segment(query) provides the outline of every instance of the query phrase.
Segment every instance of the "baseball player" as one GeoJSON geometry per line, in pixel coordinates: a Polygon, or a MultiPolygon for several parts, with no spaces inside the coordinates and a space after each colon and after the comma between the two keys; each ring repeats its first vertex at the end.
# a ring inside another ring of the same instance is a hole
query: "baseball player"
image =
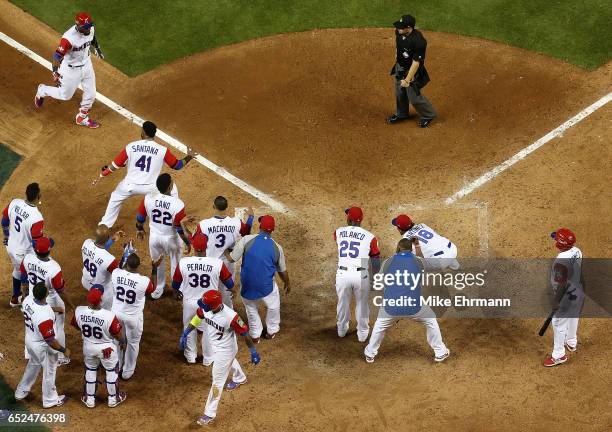
{"type": "Polygon", "coordinates": [[[259,234],[242,237],[236,244],[232,251],[226,250],[225,255],[229,262],[235,262],[242,259],[242,264],[240,277],[241,283],[241,297],[246,311],[250,335],[257,344],[263,333],[264,339],[274,339],[280,330],[280,294],[275,278],[277,272],[284,284],[284,290],[286,294],[290,293],[291,287],[283,249],[272,237],[272,233],[275,229],[275,219],[269,215],[265,215],[258,218],[260,230],[259,234]],[[264,330],[258,309],[260,302],[266,306],[266,326],[264,330]]]}
{"type": "Polygon", "coordinates": [[[32,241],[42,236],[44,223],[42,215],[37,207],[40,203],[41,197],[40,189],[38,183],[30,183],[26,189],[26,199],[13,199],[3,210],[1,223],[4,236],[3,243],[6,247],[8,254],[13,266],[13,291],[11,299],[9,303],[10,307],[17,307],[21,304],[23,297],[21,290],[21,276],[20,267],[25,255],[32,252],[32,241]]]}
{"type": "MultiPolygon", "coordinates": [[[[217,196],[213,202],[214,216],[210,218],[202,220],[197,226],[195,234],[201,233],[207,236],[208,240],[208,248],[206,252],[206,256],[222,259],[233,276],[235,271],[235,267],[234,263],[230,263],[224,255],[225,250],[231,250],[241,236],[243,237],[250,234],[254,219],[254,213],[252,208],[247,208],[247,219],[244,223],[240,218],[227,215],[228,203],[226,198],[222,196],[217,196]]],[[[222,289],[223,303],[233,308],[233,303],[231,293],[222,289]]]]}
{"type": "Polygon", "coordinates": [[[46,302],[48,291],[45,283],[39,282],[34,285],[30,294],[25,299],[22,305],[25,327],[26,348],[29,354],[29,359],[23,376],[15,391],[15,400],[22,400],[26,398],[35,382],[41,369],[43,370],[42,389],[42,400],[44,409],[63,405],[66,400],[66,395],[58,395],[55,383],[59,352],[68,359],[70,355],[70,350],[56,338],[56,330],[54,326],[55,314],[51,305],[46,302]]]}
{"type": "Polygon", "coordinates": [[[83,267],[81,284],[86,290],[90,290],[95,284],[104,294],[101,305],[105,309],[110,310],[114,296],[110,281],[112,272],[119,266],[119,262],[108,250],[114,242],[118,241],[124,235],[123,231],[117,231],[111,238],[109,229],[104,225],[98,225],[95,235],[95,239],[86,239],[82,246],[82,253],[83,267]]]}
{"type": "Polygon", "coordinates": [[[363,210],[358,207],[351,207],[345,210],[347,217],[347,226],[338,228],[334,233],[334,239],[337,243],[338,257],[338,267],[336,275],[336,290],[338,298],[337,309],[337,331],[339,337],[344,337],[349,329],[350,317],[350,305],[352,297],[355,296],[355,315],[357,323],[357,337],[360,342],[366,342],[369,331],[369,300],[368,296],[370,285],[369,265],[371,260],[373,274],[377,273],[380,266],[380,253],[377,240],[373,234],[361,227],[361,223],[363,219],[363,210]]]}
{"type": "MultiPolygon", "coordinates": [[[[55,333],[58,340],[62,345],[65,345],[65,337],[64,326],[66,310],[66,305],[73,309],[73,305],[69,300],[65,294],[65,282],[63,278],[61,267],[50,255],[51,249],[54,245],[53,240],[46,237],[40,237],[34,241],[34,253],[30,253],[25,256],[20,266],[22,290],[29,288],[29,293],[37,283],[45,283],[48,290],[47,303],[52,307],[55,312],[55,333]]],[[[60,354],[58,360],[59,366],[70,363],[70,359],[62,354],[60,354]]]]}
{"type": "MultiPolygon", "coordinates": [[[[196,256],[182,258],[174,273],[172,286],[175,291],[177,299],[182,299],[183,305],[183,325],[186,329],[198,308],[198,302],[208,290],[231,291],[234,286],[233,278],[225,263],[221,259],[207,256],[207,247],[208,241],[207,237],[201,234],[197,234],[193,236],[192,245],[196,256]],[[226,287],[220,288],[219,281],[226,287]]],[[[212,345],[208,338],[208,333],[203,325],[196,329],[202,333],[201,341],[204,365],[209,366],[213,360],[212,345]]],[[[190,334],[187,339],[184,350],[184,354],[188,363],[194,364],[197,356],[197,338],[196,334],[190,334]]]]}
{"type": "Polygon", "coordinates": [[[199,306],[195,315],[188,326],[184,331],[180,339],[180,349],[185,349],[189,333],[205,322],[213,350],[212,384],[209,393],[203,415],[196,421],[200,425],[210,424],[216,416],[218,406],[224,387],[230,391],[235,389],[247,382],[247,378],[236,359],[238,348],[236,337],[236,333],[244,337],[245,342],[251,352],[251,362],[256,365],[260,362],[260,357],[248,332],[248,327],[236,312],[222,303],[221,294],[216,290],[208,290],[198,302],[199,306]],[[224,385],[231,369],[233,379],[226,385],[224,385]]]}
{"type": "Polygon", "coordinates": [[[90,56],[90,50],[92,46],[96,55],[103,60],[104,56],[95,35],[94,23],[90,15],[84,12],[79,12],[75,18],[75,25],[66,31],[63,35],[52,59],[52,76],[56,86],[39,85],[34,101],[36,108],[42,108],[44,98],[48,96],[60,100],[71,100],[79,84],[83,87],[83,95],[79,112],[75,117],[76,124],[95,129],[99,127],[98,123],[88,116],[96,96],[96,79],[90,56]]]}
{"type": "Polygon", "coordinates": [[[118,381],[119,361],[115,340],[124,345],[121,335],[121,325],[118,319],[111,311],[101,308],[103,292],[95,288],[89,290],[87,297],[88,306],[78,306],[70,324],[79,330],[83,339],[83,357],[86,370],[84,392],[81,398],[82,402],[89,408],[95,408],[95,398],[97,387],[97,373],[100,363],[106,371],[106,384],[108,395],[108,406],[114,408],[127,399],[127,393],[119,391],[118,381]]]}
{"type": "MultiPolygon", "coordinates": [[[[440,329],[434,312],[428,305],[418,306],[411,310],[406,310],[408,317],[426,326],[427,340],[435,355],[434,362],[441,362],[449,358],[450,352],[443,341],[440,329]]],[[[410,240],[403,238],[399,242],[394,256],[384,261],[379,274],[384,275],[382,280],[386,280],[385,275],[394,275],[398,271],[410,274],[417,274],[423,271],[423,263],[411,252],[412,244],[410,240]]],[[[385,307],[380,307],[378,316],[373,328],[368,344],[364,350],[365,358],[368,363],[373,363],[385,334],[386,330],[399,321],[397,316],[393,316],[386,312],[385,307]]],[[[420,299],[420,286],[409,293],[411,298],[420,299]]],[[[397,289],[395,285],[389,284],[384,289],[397,289]]],[[[390,298],[397,298],[390,294],[390,298]]]]}
{"type": "Polygon", "coordinates": [[[568,359],[564,350],[575,352],[577,348],[577,331],[580,313],[585,297],[581,277],[582,253],[580,249],[575,246],[576,236],[572,231],[566,228],[561,228],[551,234],[559,253],[553,264],[551,275],[551,283],[555,293],[556,311],[551,321],[554,335],[554,346],[551,356],[546,358],[543,364],[546,367],[553,367],[565,363],[568,359]]]}
{"type": "MultiPolygon", "coordinates": [[[[154,142],[154,138],[157,131],[156,125],[149,121],[145,121],[142,126],[141,139],[130,143],[116,156],[109,166],[104,166],[98,178],[93,181],[94,186],[102,178],[107,176],[121,167],[127,166],[127,175],[117,186],[111,195],[104,215],[99,224],[103,224],[111,228],[117,220],[123,201],[134,195],[144,195],[157,192],[156,182],[164,163],[175,170],[180,170],[197,155],[191,149],[187,147],[187,156],[179,161],[166,146],[154,142]]],[[[174,197],[179,195],[175,184],[172,191],[174,197]]]]}
{"type": "Polygon", "coordinates": [[[401,214],[392,220],[392,225],[396,226],[401,235],[413,242],[413,252],[418,256],[425,258],[426,268],[430,269],[443,271],[448,269],[457,270],[461,267],[456,259],[458,253],[456,245],[446,238],[440,235],[430,227],[423,223],[415,224],[410,217],[404,214],[401,214]]]}
{"type": "Polygon", "coordinates": [[[145,295],[153,293],[157,277],[157,267],[162,258],[152,262],[152,271],[151,278],[139,274],[140,258],[134,253],[127,258],[126,269],[119,268],[114,270],[111,276],[111,281],[114,292],[114,296],[111,311],[120,321],[125,331],[127,345],[124,355],[119,354],[119,368],[122,367],[121,378],[128,381],[134,373],[139,351],[139,345],[143,330],[143,312],[145,304],[145,295]]]}
{"type": "Polygon", "coordinates": [[[170,266],[171,276],[174,272],[182,255],[179,235],[185,244],[187,255],[190,251],[190,242],[183,230],[181,222],[185,216],[185,205],[178,197],[170,195],[173,183],[170,174],[163,173],[159,176],[156,183],[158,192],[146,195],[141,202],[136,218],[137,238],[143,240],[145,231],[143,225],[148,215],[150,232],[149,239],[150,256],[154,260],[160,258],[161,274],[158,273],[156,289],[151,297],[158,300],[164,292],[166,279],[165,275],[164,256],[168,255],[170,259],[170,266]]]}

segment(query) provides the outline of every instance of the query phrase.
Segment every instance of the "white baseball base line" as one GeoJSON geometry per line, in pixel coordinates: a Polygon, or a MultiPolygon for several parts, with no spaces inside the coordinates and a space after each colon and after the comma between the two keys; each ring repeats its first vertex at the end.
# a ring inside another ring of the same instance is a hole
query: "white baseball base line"
{"type": "Polygon", "coordinates": [[[536,150],[555,138],[560,136],[568,129],[575,125],[612,100],[612,91],[559,126],[525,148],[510,158],[493,168],[446,199],[445,202],[449,206],[485,184],[536,150]]]}
{"type": "MultiPolygon", "coordinates": [[[[224,168],[207,159],[201,155],[196,155],[195,160],[213,172],[270,207],[274,211],[282,213],[291,213],[291,211],[283,204],[269,195],[250,185],[232,174],[224,168]]],[[[51,62],[38,55],[28,48],[13,39],[0,31],[0,40],[1,40],[18,51],[41,65],[51,71],[51,62]]],[[[98,92],[96,92],[96,99],[117,113],[141,127],[144,120],[120,105],[98,92]]],[[[186,145],[158,128],[156,137],[183,153],[186,153],[187,149],[186,145]]],[[[78,87],[82,90],[81,86],[78,87]]]]}

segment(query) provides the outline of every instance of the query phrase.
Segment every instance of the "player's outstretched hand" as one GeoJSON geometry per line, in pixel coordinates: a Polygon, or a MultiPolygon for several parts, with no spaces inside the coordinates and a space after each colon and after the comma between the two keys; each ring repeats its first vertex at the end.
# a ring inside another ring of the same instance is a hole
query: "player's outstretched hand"
{"type": "Polygon", "coordinates": [[[143,228],[142,230],[138,230],[136,236],[138,240],[142,240],[144,239],[145,231],[143,228]]]}
{"type": "Polygon", "coordinates": [[[125,236],[125,232],[121,230],[119,230],[113,234],[111,238],[112,238],[113,242],[117,242],[120,239],[125,236]]]}
{"type": "Polygon", "coordinates": [[[164,254],[161,254],[156,260],[152,260],[151,263],[152,267],[158,267],[161,263],[164,257],[164,254]]]}
{"type": "Polygon", "coordinates": [[[187,146],[187,155],[193,157],[195,157],[199,154],[191,148],[192,147],[187,146]]]}
{"type": "Polygon", "coordinates": [[[176,289],[177,290],[173,290],[173,293],[175,300],[180,301],[183,299],[183,294],[180,290],[176,289]]]}
{"type": "Polygon", "coordinates": [[[254,216],[254,211],[252,207],[248,207],[246,210],[247,217],[248,216],[254,216]]]}

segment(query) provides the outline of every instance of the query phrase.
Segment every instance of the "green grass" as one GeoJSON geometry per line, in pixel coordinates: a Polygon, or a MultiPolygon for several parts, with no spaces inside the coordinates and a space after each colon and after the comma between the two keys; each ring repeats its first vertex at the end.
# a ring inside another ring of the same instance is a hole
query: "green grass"
{"type": "MultiPolygon", "coordinates": [[[[27,412],[27,410],[22,403],[17,402],[14,398],[14,392],[6,383],[0,374],[0,410],[8,410],[14,413],[17,412],[27,412]]],[[[0,421],[0,431],[6,432],[15,431],[41,432],[45,432],[50,429],[39,425],[35,426],[27,425],[29,426],[9,426],[5,419],[5,421],[0,421]]],[[[37,413],[42,413],[43,409],[41,408],[37,413]]]]}
{"type": "Polygon", "coordinates": [[[15,167],[19,164],[21,157],[2,144],[0,144],[0,189],[8,179],[15,167]]]}
{"type": "MultiPolygon", "coordinates": [[[[611,0],[337,0],[266,0],[144,0],[128,2],[120,0],[12,0],[16,4],[63,33],[72,23],[72,18],[77,11],[86,10],[92,14],[102,46],[107,54],[107,60],[129,75],[134,76],[181,57],[220,46],[273,34],[321,28],[354,27],[387,27],[402,14],[411,13],[417,17],[417,26],[422,28],[475,36],[500,41],[563,59],[589,69],[595,68],[609,61],[612,56],[612,38],[609,31],[612,14],[611,0]]],[[[49,47],[49,58],[54,47],[49,47]]]]}

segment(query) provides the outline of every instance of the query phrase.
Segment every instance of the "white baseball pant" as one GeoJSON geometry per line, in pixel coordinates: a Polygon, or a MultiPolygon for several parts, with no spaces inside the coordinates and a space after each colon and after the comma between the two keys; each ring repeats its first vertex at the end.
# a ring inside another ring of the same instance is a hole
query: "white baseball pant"
{"type": "Polygon", "coordinates": [[[369,275],[368,271],[359,271],[355,269],[345,270],[338,269],[336,276],[336,290],[338,298],[337,309],[337,329],[339,337],[344,337],[348,332],[351,315],[350,310],[351,298],[355,296],[355,316],[357,323],[357,336],[359,341],[363,342],[367,339],[369,331],[369,292],[370,288],[369,275]]]}
{"type": "Polygon", "coordinates": [[[237,352],[233,350],[231,351],[215,351],[213,355],[214,362],[212,368],[212,383],[206,403],[205,407],[204,414],[215,419],[220,400],[229,374],[231,369],[232,375],[232,381],[240,383],[245,382],[247,378],[235,357],[237,352]]]}
{"type": "Polygon", "coordinates": [[[149,242],[150,255],[153,260],[158,259],[163,253],[164,257],[162,259],[158,268],[157,279],[157,285],[155,291],[150,295],[154,299],[159,299],[163,294],[166,284],[166,272],[165,268],[166,256],[170,257],[170,273],[172,277],[180,259],[182,258],[182,241],[177,233],[167,236],[150,233],[149,242]]]}
{"type": "Polygon", "coordinates": [[[415,315],[403,317],[390,317],[379,312],[379,314],[373,328],[368,345],[364,348],[364,354],[369,357],[375,357],[384,338],[386,330],[392,326],[402,318],[408,318],[421,323],[426,327],[427,341],[433,350],[436,356],[440,357],[446,354],[448,350],[443,341],[440,329],[434,311],[428,306],[423,306],[415,315]]]}
{"type": "MultiPolygon", "coordinates": [[[[103,285],[104,289],[101,305],[103,309],[109,310],[111,309],[114,296],[113,288],[111,283],[106,283],[108,284],[103,285]]],[[[81,285],[88,291],[90,290],[92,285],[93,285],[93,281],[82,276],[81,285]]]]}
{"type": "Polygon", "coordinates": [[[84,63],[82,67],[70,67],[66,62],[62,62],[58,70],[61,77],[59,86],[53,86],[39,85],[37,93],[37,97],[50,97],[60,100],[70,100],[73,96],[80,83],[83,89],[83,95],[80,107],[85,112],[90,110],[96,97],[96,81],[95,74],[91,60],[88,58],[84,63]]]}
{"type": "Polygon", "coordinates": [[[120,321],[124,329],[127,342],[127,346],[124,353],[120,351],[118,341],[114,344],[117,346],[119,354],[119,368],[122,369],[122,376],[125,380],[131,378],[135,371],[139,350],[139,345],[143,331],[143,314],[142,312],[136,315],[128,315],[121,312],[115,312],[116,316],[120,321]]]}
{"type": "MultiPolygon", "coordinates": [[[[66,310],[64,302],[61,298],[57,293],[58,292],[53,291],[47,298],[47,304],[53,308],[58,307],[63,309],[64,313],[59,313],[55,312],[55,337],[62,346],[66,347],[65,340],[65,332],[64,328],[65,322],[66,310]]],[[[58,353],[58,360],[61,361],[65,359],[65,355],[62,353],[58,353]]]]}
{"type": "Polygon", "coordinates": [[[450,246],[443,249],[439,255],[434,256],[424,259],[426,269],[434,271],[445,271],[449,269],[456,271],[460,269],[460,265],[456,258],[457,258],[458,252],[457,248],[455,244],[449,241],[450,246]]]}
{"type": "MultiPolygon", "coordinates": [[[[22,252],[9,250],[7,247],[7,252],[11,261],[13,268],[12,277],[16,279],[21,279],[21,274],[20,267],[22,262],[25,255],[34,251],[31,249],[28,251],[22,252]]],[[[23,292],[22,295],[26,295],[23,292]]]]}
{"type": "Polygon", "coordinates": [[[35,383],[42,367],[43,372],[42,385],[42,399],[44,408],[48,408],[56,405],[59,400],[59,396],[55,384],[58,356],[58,352],[49,347],[45,342],[40,343],[30,343],[26,345],[29,355],[29,360],[22,378],[16,389],[15,394],[15,399],[22,399],[26,397],[35,383]]]}
{"type": "Polygon", "coordinates": [[[551,322],[553,329],[553,347],[552,356],[555,360],[565,356],[565,344],[566,344],[572,347],[577,347],[577,331],[579,320],[579,318],[561,318],[553,317],[551,322]]]}
{"type": "MultiPolygon", "coordinates": [[[[134,184],[126,182],[124,178],[117,186],[116,189],[112,192],[104,215],[99,223],[99,226],[103,224],[109,227],[112,227],[118,218],[120,210],[124,201],[130,197],[135,195],[139,195],[143,196],[149,193],[156,192],[157,188],[155,183],[151,184],[134,184]]],[[[175,182],[172,187],[171,196],[178,196],[178,190],[175,182]]]]}
{"type": "Polygon", "coordinates": [[[86,368],[85,375],[85,393],[89,403],[95,403],[95,396],[97,389],[97,372],[101,363],[106,372],[105,379],[108,396],[108,403],[113,405],[116,401],[116,397],[119,391],[118,380],[118,369],[119,359],[117,346],[113,343],[105,343],[97,344],[85,342],[83,348],[84,363],[86,368]],[[113,349],[107,359],[102,351],[109,348],[113,349]]]}
{"type": "MultiPolygon", "coordinates": [[[[197,355],[197,345],[198,331],[202,332],[201,342],[203,357],[203,364],[207,366],[213,362],[213,351],[209,339],[206,322],[204,320],[196,329],[197,331],[192,331],[189,333],[185,347],[184,355],[188,362],[195,362],[197,355]]],[[[198,308],[197,302],[200,298],[190,299],[183,298],[183,328],[186,329],[194,316],[195,316],[198,308]]]]}
{"type": "Polygon", "coordinates": [[[277,333],[280,329],[280,296],[277,284],[274,282],[273,291],[268,295],[262,298],[255,300],[250,300],[242,297],[242,301],[245,307],[249,329],[249,333],[252,338],[256,339],[260,338],[263,331],[263,325],[258,310],[259,303],[262,302],[265,306],[267,310],[265,320],[267,333],[271,335],[277,333]]]}

